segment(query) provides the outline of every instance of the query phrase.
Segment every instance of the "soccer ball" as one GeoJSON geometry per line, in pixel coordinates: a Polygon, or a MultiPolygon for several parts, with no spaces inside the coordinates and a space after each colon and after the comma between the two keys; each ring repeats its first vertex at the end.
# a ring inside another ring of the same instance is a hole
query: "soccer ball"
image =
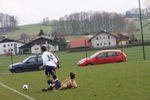
{"type": "Polygon", "coordinates": [[[22,88],[24,90],[28,90],[28,85],[23,85],[22,88]]]}

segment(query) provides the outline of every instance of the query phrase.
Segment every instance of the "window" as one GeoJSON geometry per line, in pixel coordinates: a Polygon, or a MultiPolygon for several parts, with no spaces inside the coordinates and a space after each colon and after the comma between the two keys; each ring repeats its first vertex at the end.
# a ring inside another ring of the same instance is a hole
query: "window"
{"type": "Polygon", "coordinates": [[[8,50],[4,49],[4,53],[8,52],[6,51],[8,50]]]}
{"type": "Polygon", "coordinates": [[[108,44],[111,45],[110,41],[108,44]]]}
{"type": "Polygon", "coordinates": [[[106,43],[103,44],[106,45],[106,43]]]}
{"type": "Polygon", "coordinates": [[[37,57],[33,57],[28,60],[26,61],[29,63],[37,62],[37,57]]]}
{"type": "Polygon", "coordinates": [[[39,50],[39,48],[35,48],[35,50],[39,50]]]}
{"type": "Polygon", "coordinates": [[[101,53],[103,54],[100,54],[96,57],[100,58],[104,58],[107,57],[107,53],[101,53]]]}
{"type": "Polygon", "coordinates": [[[102,38],[105,39],[105,37],[102,38]]]}
{"type": "Polygon", "coordinates": [[[54,49],[57,49],[57,46],[54,46],[54,49]]]}
{"type": "Polygon", "coordinates": [[[121,53],[116,53],[117,56],[122,55],[124,54],[121,53]]]}
{"type": "Polygon", "coordinates": [[[108,57],[116,56],[116,52],[109,52],[107,53],[108,57]]]}
{"type": "Polygon", "coordinates": [[[3,45],[3,47],[6,47],[6,45],[3,45]]]}
{"type": "Polygon", "coordinates": [[[110,39],[110,36],[108,36],[108,39],[110,39]]]}
{"type": "Polygon", "coordinates": [[[102,43],[99,44],[102,46],[102,43]]]}
{"type": "Polygon", "coordinates": [[[95,39],[98,40],[98,37],[95,39]]]}
{"type": "Polygon", "coordinates": [[[97,45],[98,46],[99,46],[98,42],[97,45]]]}
{"type": "Polygon", "coordinates": [[[42,57],[40,56],[38,56],[38,62],[42,62],[42,57]]]}
{"type": "Polygon", "coordinates": [[[13,44],[10,45],[13,46],[13,44]]]}
{"type": "Polygon", "coordinates": [[[13,51],[13,49],[10,50],[13,51]]]}
{"type": "Polygon", "coordinates": [[[7,45],[10,46],[10,44],[7,45]]]}

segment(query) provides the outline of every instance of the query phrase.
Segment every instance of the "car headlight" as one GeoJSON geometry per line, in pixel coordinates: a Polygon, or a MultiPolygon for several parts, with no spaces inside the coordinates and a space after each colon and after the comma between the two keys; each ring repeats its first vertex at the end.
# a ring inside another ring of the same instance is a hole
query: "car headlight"
{"type": "Polygon", "coordinates": [[[79,61],[78,64],[84,63],[84,61],[79,61]]]}
{"type": "Polygon", "coordinates": [[[12,69],[12,65],[9,65],[9,69],[12,69]]]}

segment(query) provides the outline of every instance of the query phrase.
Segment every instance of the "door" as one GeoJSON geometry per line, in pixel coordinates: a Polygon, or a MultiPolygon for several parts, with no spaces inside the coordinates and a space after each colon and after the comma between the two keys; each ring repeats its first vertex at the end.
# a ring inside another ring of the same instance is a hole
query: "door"
{"type": "Polygon", "coordinates": [[[97,55],[95,59],[95,62],[93,63],[98,64],[103,64],[107,62],[106,59],[107,57],[107,53],[101,53],[97,55]]]}
{"type": "Polygon", "coordinates": [[[116,52],[107,52],[107,58],[106,59],[107,63],[110,63],[117,62],[117,59],[116,52]]]}
{"type": "Polygon", "coordinates": [[[26,66],[24,66],[25,71],[29,71],[27,70],[31,71],[34,70],[38,70],[38,67],[42,65],[39,64],[42,62],[38,62],[38,56],[36,57],[32,57],[28,59],[25,63],[26,63],[26,66]]]}

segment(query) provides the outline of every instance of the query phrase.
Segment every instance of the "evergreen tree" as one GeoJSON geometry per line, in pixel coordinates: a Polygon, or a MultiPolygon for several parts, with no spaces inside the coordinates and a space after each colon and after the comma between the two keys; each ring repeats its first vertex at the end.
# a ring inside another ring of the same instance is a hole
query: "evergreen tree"
{"type": "Polygon", "coordinates": [[[44,33],[42,29],[41,29],[38,35],[39,36],[45,35],[44,34],[44,33]]]}

